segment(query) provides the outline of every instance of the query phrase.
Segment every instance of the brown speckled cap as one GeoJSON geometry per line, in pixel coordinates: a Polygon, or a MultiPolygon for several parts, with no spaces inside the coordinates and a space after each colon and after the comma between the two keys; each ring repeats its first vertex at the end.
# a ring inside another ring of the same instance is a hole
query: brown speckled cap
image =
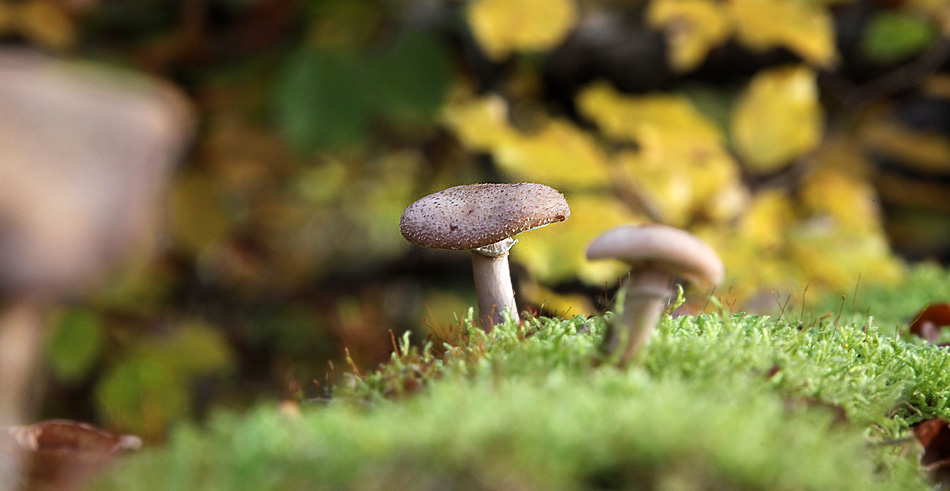
{"type": "Polygon", "coordinates": [[[522,232],[567,219],[571,212],[563,195],[551,187],[534,183],[513,184],[479,184],[456,186],[424,197],[408,206],[401,217],[400,228],[403,235],[409,241],[426,247],[459,250],[470,250],[489,245],[522,232]]]}
{"type": "Polygon", "coordinates": [[[724,274],[723,264],[714,250],[695,236],[683,230],[662,225],[642,225],[640,226],[622,226],[606,231],[589,244],[587,251],[587,258],[592,260],[603,259],[615,259],[628,263],[634,268],[649,266],[664,270],[673,275],[706,285],[715,285],[722,281],[724,274]]]}

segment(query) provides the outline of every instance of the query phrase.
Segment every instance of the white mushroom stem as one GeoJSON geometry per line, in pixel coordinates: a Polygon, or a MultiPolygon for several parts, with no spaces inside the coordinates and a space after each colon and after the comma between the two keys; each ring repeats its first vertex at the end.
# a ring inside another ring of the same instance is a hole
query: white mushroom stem
{"type": "Polygon", "coordinates": [[[635,356],[650,337],[672,295],[672,275],[656,269],[642,269],[632,272],[624,285],[624,301],[622,311],[608,331],[604,346],[608,353],[620,353],[619,366],[626,366],[635,356]]]}
{"type": "Polygon", "coordinates": [[[508,250],[517,240],[508,238],[491,245],[477,249],[472,251],[472,258],[475,288],[479,307],[479,316],[484,329],[488,331],[495,325],[505,320],[504,314],[506,310],[515,322],[520,321],[515,301],[508,260],[508,250]]]}
{"type": "MultiPolygon", "coordinates": [[[[0,426],[23,424],[28,417],[31,389],[29,383],[36,368],[43,337],[41,321],[40,308],[31,302],[21,301],[0,306],[0,426]]],[[[0,448],[0,452],[9,451],[0,455],[0,491],[10,491],[18,488],[21,456],[16,452],[0,448]]]]}

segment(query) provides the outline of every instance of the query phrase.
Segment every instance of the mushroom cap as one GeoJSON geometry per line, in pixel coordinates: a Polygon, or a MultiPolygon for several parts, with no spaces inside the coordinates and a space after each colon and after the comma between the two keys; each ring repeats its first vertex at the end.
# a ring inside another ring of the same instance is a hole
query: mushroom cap
{"type": "Polygon", "coordinates": [[[457,186],[423,197],[406,208],[400,220],[400,229],[404,237],[411,242],[430,248],[469,250],[489,245],[522,232],[567,219],[571,213],[564,195],[551,187],[534,183],[514,184],[477,184],[457,186]]]}
{"type": "Polygon", "coordinates": [[[9,295],[71,295],[93,285],[132,249],[146,243],[152,232],[162,193],[190,137],[193,122],[191,108],[183,94],[160,80],[87,62],[68,61],[26,50],[0,49],[0,211],[0,298],[9,295]]]}
{"type": "Polygon", "coordinates": [[[614,259],[626,262],[636,269],[651,268],[662,270],[672,275],[684,278],[692,282],[707,285],[716,285],[722,281],[724,274],[723,264],[714,250],[695,236],[683,230],[663,225],[642,225],[638,226],[623,226],[607,230],[588,245],[587,258],[592,260],[605,259],[614,259]]]}

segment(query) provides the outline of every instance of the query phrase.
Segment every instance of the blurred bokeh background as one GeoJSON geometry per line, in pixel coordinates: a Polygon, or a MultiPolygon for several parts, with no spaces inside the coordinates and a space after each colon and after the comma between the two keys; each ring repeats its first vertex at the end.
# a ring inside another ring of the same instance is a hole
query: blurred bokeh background
{"type": "Polygon", "coordinates": [[[170,81],[186,92],[197,114],[197,136],[165,199],[159,247],[134,257],[106,286],[51,313],[41,417],[72,417],[158,441],[176,420],[199,418],[212,406],[246,407],[264,399],[327,396],[347,366],[368,370],[389,356],[393,335],[413,330],[415,341],[448,329],[474,305],[469,257],[461,252],[420,250],[402,239],[397,224],[404,207],[421,196],[450,186],[478,182],[540,182],[564,191],[573,211],[569,221],[522,235],[511,256],[520,306],[549,316],[602,313],[624,269],[619,265],[585,262],[582,252],[591,238],[613,225],[655,221],[689,229],[712,244],[727,263],[728,281],[716,293],[736,309],[769,310],[790,295],[853,291],[861,283],[898,282],[909,260],[950,260],[950,1],[933,0],[0,0],[0,49],[14,45],[142,72],[170,81]]]}

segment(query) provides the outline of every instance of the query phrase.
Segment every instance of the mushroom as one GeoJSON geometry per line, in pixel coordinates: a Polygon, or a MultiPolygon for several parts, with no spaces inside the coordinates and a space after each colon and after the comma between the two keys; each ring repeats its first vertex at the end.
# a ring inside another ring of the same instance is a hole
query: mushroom
{"type": "Polygon", "coordinates": [[[513,184],[477,184],[457,186],[423,197],[407,207],[400,220],[400,230],[407,240],[422,246],[432,248],[472,251],[472,259],[476,293],[478,299],[480,320],[486,330],[503,321],[506,309],[514,321],[519,321],[508,264],[508,251],[517,241],[513,236],[522,232],[565,220],[570,216],[570,209],[563,195],[555,189],[536,183],[513,184]]]}
{"type": "Polygon", "coordinates": [[[606,231],[589,244],[586,257],[591,260],[614,259],[630,264],[631,272],[624,284],[623,306],[619,316],[609,328],[604,343],[605,350],[609,353],[620,351],[619,365],[625,367],[649,338],[663,310],[673,293],[672,284],[674,278],[682,278],[694,283],[709,286],[719,284],[725,272],[722,263],[715,251],[695,236],[683,230],[661,225],[644,225],[640,226],[622,226],[606,231]]]}
{"type": "MultiPolygon", "coordinates": [[[[0,424],[19,424],[28,417],[28,401],[35,385],[30,384],[42,346],[43,315],[49,305],[77,296],[96,285],[133,246],[142,244],[149,233],[161,193],[187,143],[193,126],[190,108],[181,92],[157,80],[91,64],[58,59],[25,49],[0,50],[0,275],[0,424]]],[[[0,458],[0,491],[15,488],[18,458],[0,458]]]]}

